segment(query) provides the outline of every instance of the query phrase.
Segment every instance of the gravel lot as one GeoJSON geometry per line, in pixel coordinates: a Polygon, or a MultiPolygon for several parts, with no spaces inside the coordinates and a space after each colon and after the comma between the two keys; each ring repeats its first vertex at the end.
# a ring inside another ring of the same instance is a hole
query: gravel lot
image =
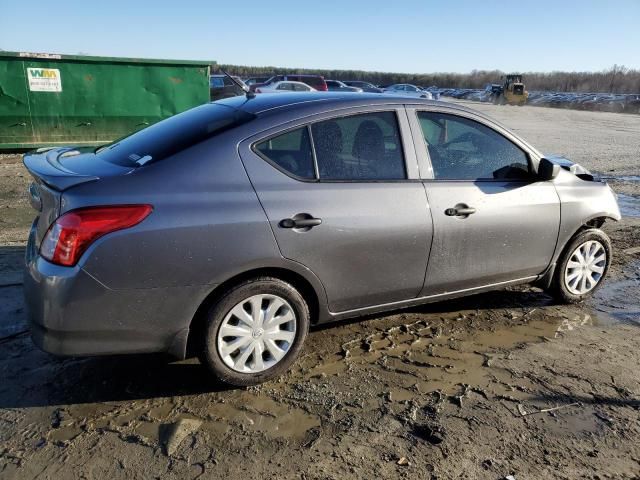
{"type": "Polygon", "coordinates": [[[35,349],[27,335],[20,334],[25,320],[21,297],[21,258],[31,217],[24,193],[29,180],[17,156],[0,156],[0,338],[0,478],[230,478],[275,478],[330,479],[337,478],[500,479],[513,474],[518,480],[534,478],[640,478],[640,178],[640,116],[540,108],[472,104],[518,132],[543,152],[562,154],[607,177],[619,193],[626,214],[622,221],[605,227],[614,240],[615,256],[609,281],[587,305],[569,306],[555,305],[549,296],[529,287],[484,294],[312,330],[299,362],[281,380],[250,389],[231,389],[211,381],[195,359],[175,363],[160,356],[76,359],[57,359],[35,349]]]}

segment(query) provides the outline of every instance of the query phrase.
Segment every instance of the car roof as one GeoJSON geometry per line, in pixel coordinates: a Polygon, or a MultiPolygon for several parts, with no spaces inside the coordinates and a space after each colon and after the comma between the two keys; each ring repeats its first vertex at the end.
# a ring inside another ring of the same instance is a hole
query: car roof
{"type": "Polygon", "coordinates": [[[307,74],[301,74],[289,73],[291,74],[287,74],[279,75],[280,76],[289,77],[293,77],[312,78],[322,78],[322,76],[321,75],[307,74]]]}
{"type": "Polygon", "coordinates": [[[263,87],[259,87],[262,88],[270,88],[283,84],[288,84],[299,85],[304,86],[309,88],[313,88],[313,87],[303,82],[292,80],[280,80],[269,84],[270,85],[263,87]]]}
{"type": "MultiPolygon", "coordinates": [[[[439,108],[445,108],[452,112],[466,113],[473,116],[481,118],[505,130],[510,131],[510,129],[493,118],[460,104],[448,102],[425,99],[390,93],[372,93],[318,92],[291,92],[275,94],[242,95],[216,101],[211,104],[225,105],[258,116],[265,114],[276,113],[298,118],[316,113],[335,111],[343,109],[382,105],[397,106],[401,105],[414,106],[424,105],[439,108]]],[[[516,135],[523,143],[527,144],[532,151],[539,152],[520,137],[516,135]]]]}
{"type": "Polygon", "coordinates": [[[291,112],[304,110],[312,106],[316,107],[321,105],[327,110],[376,105],[422,104],[427,105],[443,106],[475,114],[479,113],[457,104],[417,98],[409,98],[405,96],[389,94],[367,93],[360,93],[356,96],[352,93],[332,92],[292,92],[275,95],[263,95],[259,94],[252,97],[248,97],[243,95],[217,101],[216,103],[225,105],[254,114],[259,115],[268,111],[278,110],[282,111],[286,110],[291,112]]]}

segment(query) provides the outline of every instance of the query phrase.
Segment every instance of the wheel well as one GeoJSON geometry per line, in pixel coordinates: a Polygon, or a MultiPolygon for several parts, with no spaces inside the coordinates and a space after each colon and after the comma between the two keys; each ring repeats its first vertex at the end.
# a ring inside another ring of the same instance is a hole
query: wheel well
{"type": "Polygon", "coordinates": [[[313,286],[304,277],[299,274],[289,270],[280,268],[260,268],[241,273],[223,282],[210,292],[198,308],[190,324],[187,342],[187,355],[191,357],[200,347],[199,342],[203,337],[201,333],[205,327],[206,315],[212,305],[228,291],[237,285],[249,279],[266,276],[270,277],[274,277],[289,283],[298,290],[308,304],[311,324],[316,324],[319,316],[319,301],[313,286]]]}
{"type": "Polygon", "coordinates": [[[605,222],[610,217],[602,216],[593,218],[581,225],[566,241],[552,263],[549,267],[543,274],[541,278],[534,283],[541,288],[545,289],[549,288],[555,275],[555,272],[558,259],[562,257],[571,241],[582,232],[589,229],[596,228],[600,229],[605,222]]]}
{"type": "Polygon", "coordinates": [[[601,228],[607,219],[608,218],[603,216],[601,217],[597,217],[592,219],[588,221],[583,225],[581,227],[576,233],[576,234],[583,230],[591,228],[601,228]]]}
{"type": "Polygon", "coordinates": [[[608,218],[609,217],[602,216],[600,217],[596,217],[589,220],[580,226],[567,240],[563,246],[558,258],[564,254],[567,247],[572,241],[575,237],[584,231],[595,228],[600,229],[608,218]]]}

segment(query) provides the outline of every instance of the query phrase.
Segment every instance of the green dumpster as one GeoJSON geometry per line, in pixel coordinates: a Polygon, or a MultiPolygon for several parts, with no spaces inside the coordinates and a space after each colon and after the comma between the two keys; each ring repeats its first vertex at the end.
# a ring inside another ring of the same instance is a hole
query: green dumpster
{"type": "Polygon", "coordinates": [[[183,61],[64,55],[21,52],[0,52],[0,149],[14,149],[47,146],[59,144],[90,145],[106,143],[177,113],[209,101],[209,69],[212,61],[183,61]]]}

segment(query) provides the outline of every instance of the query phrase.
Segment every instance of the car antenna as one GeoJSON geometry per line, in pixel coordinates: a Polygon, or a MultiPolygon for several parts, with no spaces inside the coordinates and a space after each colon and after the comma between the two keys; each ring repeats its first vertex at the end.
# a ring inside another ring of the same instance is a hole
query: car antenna
{"type": "Polygon", "coordinates": [[[251,91],[249,87],[237,81],[236,79],[223,69],[220,68],[220,71],[226,76],[236,85],[242,89],[245,93],[248,99],[253,98],[255,97],[255,93],[251,91]]]}

